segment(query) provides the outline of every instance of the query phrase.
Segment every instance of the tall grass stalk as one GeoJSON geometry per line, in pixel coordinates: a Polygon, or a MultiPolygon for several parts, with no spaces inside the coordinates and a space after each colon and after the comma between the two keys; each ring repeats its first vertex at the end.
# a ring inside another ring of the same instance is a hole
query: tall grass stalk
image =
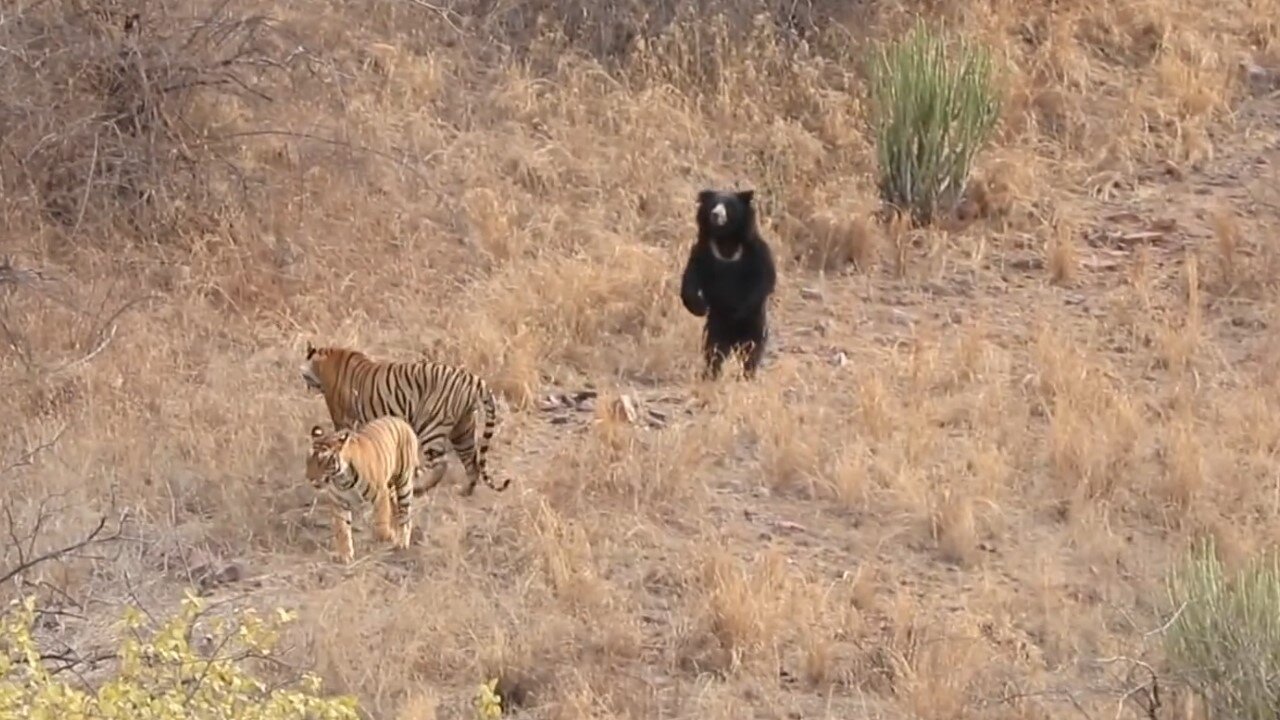
{"type": "Polygon", "coordinates": [[[1172,668],[1187,679],[1213,710],[1225,717],[1243,720],[1274,720],[1280,704],[1280,558],[1271,553],[1228,577],[1215,553],[1211,540],[1195,546],[1188,561],[1169,578],[1169,597],[1177,613],[1165,635],[1166,654],[1172,668]]]}
{"type": "Polygon", "coordinates": [[[986,49],[962,39],[950,46],[945,38],[920,22],[906,37],[879,47],[872,57],[869,71],[873,104],[872,124],[876,136],[880,195],[887,204],[910,213],[916,224],[926,224],[955,206],[964,191],[975,155],[989,138],[999,115],[1001,101],[994,87],[992,62],[986,49]]]}

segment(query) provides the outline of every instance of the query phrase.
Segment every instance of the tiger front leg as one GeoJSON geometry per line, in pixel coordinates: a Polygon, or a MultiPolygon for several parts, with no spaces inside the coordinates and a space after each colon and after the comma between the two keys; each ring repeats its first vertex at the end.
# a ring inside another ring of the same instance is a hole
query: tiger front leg
{"type": "Polygon", "coordinates": [[[393,501],[392,496],[394,489],[389,485],[385,488],[380,488],[373,501],[374,505],[373,521],[374,533],[375,538],[381,542],[395,542],[396,536],[391,526],[393,501]]]}
{"type": "Polygon", "coordinates": [[[333,550],[339,562],[349,565],[354,559],[354,547],[352,535],[352,511],[336,503],[332,507],[332,521],[334,532],[334,545],[333,550]]]}
{"type": "Polygon", "coordinates": [[[403,473],[387,487],[388,494],[394,496],[394,502],[395,518],[399,531],[395,547],[402,549],[408,549],[411,541],[412,525],[412,497],[415,475],[418,473],[403,473]]]}

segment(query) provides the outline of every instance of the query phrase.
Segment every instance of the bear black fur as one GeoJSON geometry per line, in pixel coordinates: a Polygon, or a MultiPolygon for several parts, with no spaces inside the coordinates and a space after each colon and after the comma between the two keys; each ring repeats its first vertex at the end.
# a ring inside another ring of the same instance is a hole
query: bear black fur
{"type": "Polygon", "coordinates": [[[681,298],[686,310],[698,317],[706,317],[704,332],[704,378],[718,378],[724,358],[736,350],[745,351],[744,376],[753,378],[764,353],[767,338],[766,303],[776,286],[776,267],[770,250],[758,231],[753,203],[754,191],[725,192],[704,190],[698,193],[696,215],[697,239],[690,253],[682,277],[681,298]]]}

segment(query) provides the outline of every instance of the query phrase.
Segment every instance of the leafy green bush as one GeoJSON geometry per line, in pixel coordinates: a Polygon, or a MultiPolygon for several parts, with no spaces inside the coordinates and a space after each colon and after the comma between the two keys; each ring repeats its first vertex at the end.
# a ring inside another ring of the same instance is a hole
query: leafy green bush
{"type": "Polygon", "coordinates": [[[906,37],[876,49],[869,70],[873,106],[872,123],[876,136],[880,197],[893,207],[909,212],[917,224],[927,223],[959,202],[969,177],[973,158],[990,136],[1000,113],[1000,100],[994,88],[991,58],[986,50],[961,39],[954,46],[920,22],[906,37]]]}
{"type": "Polygon", "coordinates": [[[93,690],[63,681],[46,667],[31,630],[36,613],[33,599],[11,605],[0,619],[0,720],[359,720],[354,697],[320,697],[320,682],[315,676],[303,676],[299,688],[269,687],[245,668],[249,658],[270,658],[277,639],[277,627],[290,618],[282,610],[276,619],[264,620],[248,609],[231,618],[214,619],[210,641],[202,643],[208,653],[191,647],[190,637],[201,612],[200,599],[189,595],[178,614],[145,638],[141,613],[131,608],[125,615],[123,636],[113,674],[93,690]]]}
{"type": "Polygon", "coordinates": [[[1214,551],[1210,540],[1196,546],[1184,566],[1171,575],[1168,592],[1176,614],[1165,635],[1165,648],[1170,665],[1190,682],[1211,707],[1230,717],[1246,720],[1274,719],[1280,704],[1280,641],[1280,562],[1274,554],[1256,560],[1228,578],[1214,551]]]}

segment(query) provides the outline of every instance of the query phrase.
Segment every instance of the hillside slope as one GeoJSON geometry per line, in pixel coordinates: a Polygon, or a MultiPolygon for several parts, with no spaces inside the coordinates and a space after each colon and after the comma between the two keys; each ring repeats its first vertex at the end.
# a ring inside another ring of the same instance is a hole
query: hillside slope
{"type": "MultiPolygon", "coordinates": [[[[737,10],[714,22],[709,1],[652,36],[666,4],[643,19],[620,2],[600,6],[330,2],[215,3],[166,3],[127,23],[128,3],[34,5],[3,22],[6,238],[0,407],[15,423],[0,458],[58,439],[7,475],[0,498],[24,538],[44,504],[57,509],[35,546],[76,537],[100,515],[131,510],[118,551],[57,565],[30,587],[76,615],[45,631],[80,648],[107,642],[121,602],[164,610],[191,584],[217,600],[299,609],[292,657],[380,718],[465,717],[476,684],[496,675],[517,718],[1046,718],[1085,714],[1145,718],[1142,661],[1160,668],[1165,575],[1193,537],[1212,536],[1229,564],[1272,544],[1280,525],[1275,449],[1280,444],[1275,232],[1280,229],[1280,61],[1275,2],[1074,4],[970,2],[923,10],[992,45],[1008,73],[1000,138],[983,156],[966,216],[920,232],[879,226],[859,61],[871,40],[901,29],[919,7],[877,6],[824,22],[824,4],[758,3],[759,22],[737,10]],[[504,397],[504,417],[489,467],[515,479],[509,491],[462,498],[447,484],[420,511],[418,542],[408,553],[386,553],[357,522],[357,563],[344,569],[328,558],[329,530],[301,477],[308,429],[328,416],[298,375],[305,344],[352,344],[379,358],[433,356],[480,370],[504,397]],[[756,187],[766,235],[783,261],[774,312],[775,343],[759,382],[695,383],[699,327],[676,298],[698,188],[756,187]],[[638,424],[610,412],[623,394],[641,406],[638,424]]],[[[1184,718],[1175,686],[1156,717],[1184,718]]]]}

